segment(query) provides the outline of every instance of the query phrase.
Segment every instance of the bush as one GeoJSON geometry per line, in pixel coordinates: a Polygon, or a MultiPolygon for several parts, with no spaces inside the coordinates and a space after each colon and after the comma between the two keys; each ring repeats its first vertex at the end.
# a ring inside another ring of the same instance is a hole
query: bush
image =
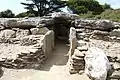
{"type": "Polygon", "coordinates": [[[90,11],[94,13],[95,14],[99,14],[103,12],[104,11],[103,6],[104,5],[100,5],[98,1],[94,0],[69,0],[67,3],[68,6],[73,12],[74,13],[78,14],[83,13],[83,14],[87,12],[88,11],[90,11]]]}
{"type": "Polygon", "coordinates": [[[78,15],[82,18],[94,18],[96,16],[94,15],[93,14],[93,13],[89,11],[90,12],[88,12],[85,14],[80,14],[78,15]]]}
{"type": "Polygon", "coordinates": [[[35,15],[31,13],[25,12],[21,12],[23,13],[20,13],[14,17],[20,18],[27,17],[35,17],[35,15]]]}
{"type": "Polygon", "coordinates": [[[11,18],[15,17],[15,14],[10,10],[8,9],[5,11],[0,12],[0,17],[3,18],[11,18]]]}
{"type": "Polygon", "coordinates": [[[119,21],[120,23],[120,9],[112,10],[108,9],[110,10],[106,10],[101,14],[96,16],[97,19],[100,19],[98,18],[103,19],[108,19],[113,21],[117,21],[118,22],[119,21]]]}

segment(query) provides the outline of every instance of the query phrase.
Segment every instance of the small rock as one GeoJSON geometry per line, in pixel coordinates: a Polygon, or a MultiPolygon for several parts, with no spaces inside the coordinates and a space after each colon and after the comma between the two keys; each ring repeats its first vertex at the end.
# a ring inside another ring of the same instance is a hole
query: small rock
{"type": "Polygon", "coordinates": [[[83,61],[83,58],[76,57],[74,54],[72,57],[73,60],[76,60],[83,61]]]}
{"type": "Polygon", "coordinates": [[[81,46],[83,47],[78,47],[76,48],[80,51],[87,51],[88,49],[88,47],[87,46],[81,46]]]}
{"type": "Polygon", "coordinates": [[[115,79],[119,80],[120,78],[120,71],[114,71],[110,77],[110,79],[115,79]]]}
{"type": "Polygon", "coordinates": [[[39,50],[37,49],[30,49],[27,51],[34,53],[35,53],[39,50]]]}
{"type": "Polygon", "coordinates": [[[89,42],[89,38],[84,38],[84,42],[85,41],[89,42]]]}
{"type": "Polygon", "coordinates": [[[26,36],[30,35],[30,31],[26,29],[27,30],[19,29],[18,29],[16,33],[16,38],[20,39],[26,36]]]}
{"type": "Polygon", "coordinates": [[[24,54],[30,54],[30,51],[26,50],[21,50],[21,53],[24,54]]]}
{"type": "Polygon", "coordinates": [[[77,58],[78,57],[84,58],[84,52],[82,52],[77,49],[74,50],[74,54],[77,58]]]}
{"type": "Polygon", "coordinates": [[[114,63],[113,64],[113,68],[116,70],[120,69],[120,63],[116,62],[114,63]]]}

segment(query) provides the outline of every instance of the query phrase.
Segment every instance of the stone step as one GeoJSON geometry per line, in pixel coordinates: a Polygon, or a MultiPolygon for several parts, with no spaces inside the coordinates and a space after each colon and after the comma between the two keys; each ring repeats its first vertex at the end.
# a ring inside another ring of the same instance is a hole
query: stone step
{"type": "Polygon", "coordinates": [[[85,51],[80,51],[77,49],[75,49],[74,52],[74,56],[81,58],[84,58],[85,51]]]}
{"type": "Polygon", "coordinates": [[[83,31],[86,29],[76,29],[76,32],[79,33],[85,32],[83,31]]]}
{"type": "Polygon", "coordinates": [[[83,61],[84,59],[85,58],[76,57],[74,54],[71,59],[78,61],[76,60],[80,61],[83,61]]]}
{"type": "Polygon", "coordinates": [[[83,40],[79,40],[78,42],[77,40],[78,45],[82,45],[81,46],[83,45],[87,45],[89,43],[83,40]]]}
{"type": "Polygon", "coordinates": [[[84,63],[84,59],[80,60],[71,59],[70,62],[73,63],[79,63],[77,64],[81,63],[79,62],[84,63]]]}
{"type": "Polygon", "coordinates": [[[76,48],[80,51],[88,51],[88,47],[87,46],[83,46],[82,47],[78,47],[76,48]]]}
{"type": "Polygon", "coordinates": [[[71,74],[75,74],[80,72],[79,71],[72,69],[73,70],[69,70],[70,75],[71,74]]]}
{"type": "Polygon", "coordinates": [[[75,66],[84,66],[85,62],[84,61],[77,63],[72,63],[72,61],[70,65],[75,66]]]}

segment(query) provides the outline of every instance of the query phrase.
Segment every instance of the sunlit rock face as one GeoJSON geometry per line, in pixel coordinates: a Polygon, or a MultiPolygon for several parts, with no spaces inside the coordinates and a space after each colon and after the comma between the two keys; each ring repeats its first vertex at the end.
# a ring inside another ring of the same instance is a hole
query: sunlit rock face
{"type": "MultiPolygon", "coordinates": [[[[110,61],[110,63],[113,67],[113,74],[108,76],[107,78],[112,79],[119,79],[120,63],[120,53],[119,55],[120,49],[120,35],[119,37],[120,29],[120,23],[116,22],[113,22],[109,20],[95,20],[81,19],[79,15],[74,14],[70,14],[62,12],[54,13],[52,13],[47,16],[40,17],[22,18],[0,18],[0,62],[4,67],[13,68],[33,68],[40,67],[41,65],[49,56],[54,48],[54,44],[57,38],[61,38],[68,37],[66,38],[70,43],[70,49],[68,53],[69,54],[70,53],[68,62],[69,64],[69,72],[72,74],[80,73],[81,75],[82,71],[84,73],[86,61],[87,61],[85,57],[87,52],[91,49],[91,47],[99,48],[107,57],[106,59],[105,55],[105,61],[108,57],[108,64],[110,61]],[[70,32],[71,27],[74,28],[75,33],[73,37],[71,31],[70,32]],[[115,75],[119,75],[116,78],[115,75]]],[[[100,61],[98,57],[97,56],[94,60],[95,62],[100,61]]],[[[106,67],[105,70],[105,76],[107,71],[108,73],[108,68],[106,67]]],[[[93,70],[97,68],[98,67],[94,66],[93,70]]],[[[91,76],[95,77],[95,74],[91,76]]],[[[104,60],[103,58],[100,62],[104,60]]],[[[103,74],[101,73],[100,77],[103,74]]],[[[105,66],[107,66],[108,65],[103,65],[105,66]]],[[[107,63],[106,61],[105,63],[103,64],[107,63]]],[[[100,51],[95,51],[98,52],[100,51]]]]}
{"type": "Polygon", "coordinates": [[[90,49],[86,52],[85,57],[85,73],[91,78],[95,80],[106,80],[107,79],[108,71],[112,70],[111,69],[111,66],[109,61],[107,57],[104,52],[104,51],[101,50],[101,49],[94,47],[90,47],[92,48],[88,48],[90,49]]]}

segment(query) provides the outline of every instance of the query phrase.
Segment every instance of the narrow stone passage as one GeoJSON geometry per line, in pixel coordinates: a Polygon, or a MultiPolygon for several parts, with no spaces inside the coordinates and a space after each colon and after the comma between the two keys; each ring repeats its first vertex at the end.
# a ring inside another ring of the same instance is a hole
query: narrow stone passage
{"type": "Polygon", "coordinates": [[[45,63],[40,69],[41,70],[25,69],[18,70],[12,69],[3,69],[4,71],[4,73],[0,80],[81,80],[79,79],[84,80],[89,80],[87,76],[85,75],[80,75],[76,74],[74,75],[70,75],[66,66],[67,60],[68,62],[68,57],[66,55],[68,51],[69,47],[67,46],[66,45],[64,40],[62,41],[58,41],[56,44],[56,46],[54,50],[50,55],[50,56],[45,63]]]}

